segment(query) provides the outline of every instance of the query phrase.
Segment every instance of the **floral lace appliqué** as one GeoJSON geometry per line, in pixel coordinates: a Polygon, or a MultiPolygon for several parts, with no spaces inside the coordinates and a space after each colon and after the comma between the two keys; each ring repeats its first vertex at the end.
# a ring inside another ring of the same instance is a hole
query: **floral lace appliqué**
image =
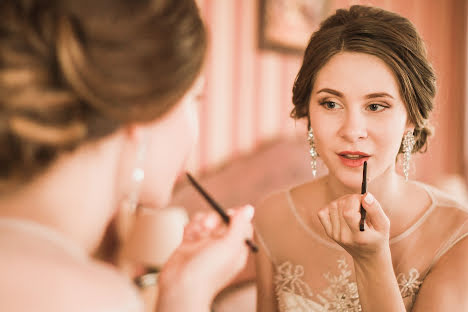
{"type": "Polygon", "coordinates": [[[300,265],[294,265],[288,261],[276,267],[277,272],[274,277],[275,285],[275,290],[281,311],[312,311],[309,303],[313,295],[308,284],[303,281],[302,278],[304,274],[304,268],[300,265]],[[283,296],[280,294],[290,294],[290,296],[283,296]]]}
{"type": "MultiPolygon", "coordinates": [[[[302,265],[294,265],[288,261],[276,267],[276,273],[274,277],[275,283],[275,290],[278,300],[280,311],[303,312],[327,311],[332,312],[358,312],[362,311],[359,300],[357,285],[355,281],[351,281],[352,272],[344,257],[337,261],[338,265],[338,274],[335,275],[329,272],[323,275],[330,285],[319,294],[314,296],[308,284],[303,281],[304,269],[302,265]]],[[[413,302],[416,295],[422,282],[419,278],[419,272],[414,268],[409,271],[408,275],[401,273],[397,276],[398,285],[403,298],[410,297],[413,302]]]]}
{"type": "Polygon", "coordinates": [[[420,277],[419,273],[416,269],[412,268],[409,272],[407,276],[402,273],[398,274],[397,279],[401,294],[403,298],[411,297],[411,304],[413,304],[422,282],[419,278],[420,277]]]}
{"type": "Polygon", "coordinates": [[[325,279],[329,282],[330,286],[322,293],[327,297],[325,298],[319,295],[317,296],[324,306],[326,311],[342,311],[357,312],[361,311],[361,307],[359,301],[357,286],[356,282],[351,282],[349,279],[352,274],[345,259],[343,258],[338,260],[338,267],[340,274],[336,275],[329,273],[324,274],[325,279]]]}

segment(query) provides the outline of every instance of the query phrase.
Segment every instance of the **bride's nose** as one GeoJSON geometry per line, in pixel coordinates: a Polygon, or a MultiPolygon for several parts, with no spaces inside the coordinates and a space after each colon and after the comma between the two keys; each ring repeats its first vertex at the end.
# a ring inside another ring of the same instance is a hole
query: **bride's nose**
{"type": "Polygon", "coordinates": [[[339,129],[339,135],[347,141],[353,143],[363,139],[367,138],[367,125],[365,117],[363,113],[359,111],[350,110],[346,112],[339,129]]]}

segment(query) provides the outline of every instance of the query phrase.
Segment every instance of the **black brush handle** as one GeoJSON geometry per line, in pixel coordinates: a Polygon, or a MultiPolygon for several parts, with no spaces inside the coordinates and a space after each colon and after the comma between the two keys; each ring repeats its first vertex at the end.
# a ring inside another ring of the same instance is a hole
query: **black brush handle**
{"type": "MultiPolygon", "coordinates": [[[[186,174],[188,178],[191,183],[195,188],[207,201],[210,205],[220,216],[226,225],[230,223],[230,218],[227,214],[215,200],[210,196],[194,178],[188,173],[186,173],[186,174]]],[[[245,242],[250,249],[254,253],[258,252],[258,247],[254,242],[249,239],[246,239],[245,242]]]]}
{"type": "MultiPolygon", "coordinates": [[[[367,191],[367,161],[364,162],[363,171],[363,177],[361,190],[361,194],[365,194],[367,191]]],[[[361,217],[359,225],[359,229],[360,231],[364,231],[364,225],[366,216],[366,212],[361,203],[360,207],[360,211],[361,217]]]]}

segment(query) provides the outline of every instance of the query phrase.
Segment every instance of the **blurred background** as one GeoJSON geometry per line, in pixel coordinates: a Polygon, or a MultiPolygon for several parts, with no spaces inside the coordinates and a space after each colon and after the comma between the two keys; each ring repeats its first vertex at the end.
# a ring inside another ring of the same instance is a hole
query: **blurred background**
{"type": "MultiPolygon", "coordinates": [[[[321,20],[337,9],[355,4],[374,5],[403,15],[413,22],[426,43],[428,54],[437,74],[438,91],[435,111],[432,118],[435,134],[429,142],[428,152],[413,156],[411,177],[449,190],[461,198],[466,198],[466,183],[468,168],[468,37],[467,26],[468,9],[467,0],[360,0],[198,0],[210,37],[209,51],[204,74],[206,82],[204,97],[199,108],[201,129],[199,141],[190,159],[189,169],[201,177],[206,185],[227,205],[236,205],[246,202],[254,202],[274,189],[301,182],[311,177],[307,149],[305,124],[290,119],[292,86],[301,63],[303,50],[310,35],[321,20]]],[[[194,204],[195,192],[186,189],[186,181],[181,179],[175,192],[174,203],[189,206],[194,204]]]]}

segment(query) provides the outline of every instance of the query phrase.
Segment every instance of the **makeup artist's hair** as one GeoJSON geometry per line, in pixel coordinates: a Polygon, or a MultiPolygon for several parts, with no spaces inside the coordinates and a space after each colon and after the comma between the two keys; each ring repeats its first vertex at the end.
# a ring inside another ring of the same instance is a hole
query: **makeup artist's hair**
{"type": "Polygon", "coordinates": [[[293,101],[294,107],[291,113],[291,117],[298,118],[308,117],[309,109],[309,100],[318,71],[329,61],[331,57],[341,52],[359,52],[377,56],[389,66],[395,74],[402,98],[405,103],[409,118],[415,127],[414,134],[416,142],[412,152],[426,151],[427,139],[431,132],[428,122],[429,115],[433,108],[433,102],[436,91],[436,78],[431,65],[427,59],[425,45],[411,22],[398,14],[373,7],[355,5],[347,9],[340,9],[321,23],[320,27],[311,37],[305,52],[302,65],[294,83],[293,92],[293,101]]]}
{"type": "Polygon", "coordinates": [[[43,171],[62,153],[73,150],[81,144],[107,136],[122,126],[131,123],[154,121],[170,110],[191,86],[202,68],[206,47],[206,36],[205,29],[194,0],[1,0],[0,5],[0,193],[26,182],[43,171]]]}

